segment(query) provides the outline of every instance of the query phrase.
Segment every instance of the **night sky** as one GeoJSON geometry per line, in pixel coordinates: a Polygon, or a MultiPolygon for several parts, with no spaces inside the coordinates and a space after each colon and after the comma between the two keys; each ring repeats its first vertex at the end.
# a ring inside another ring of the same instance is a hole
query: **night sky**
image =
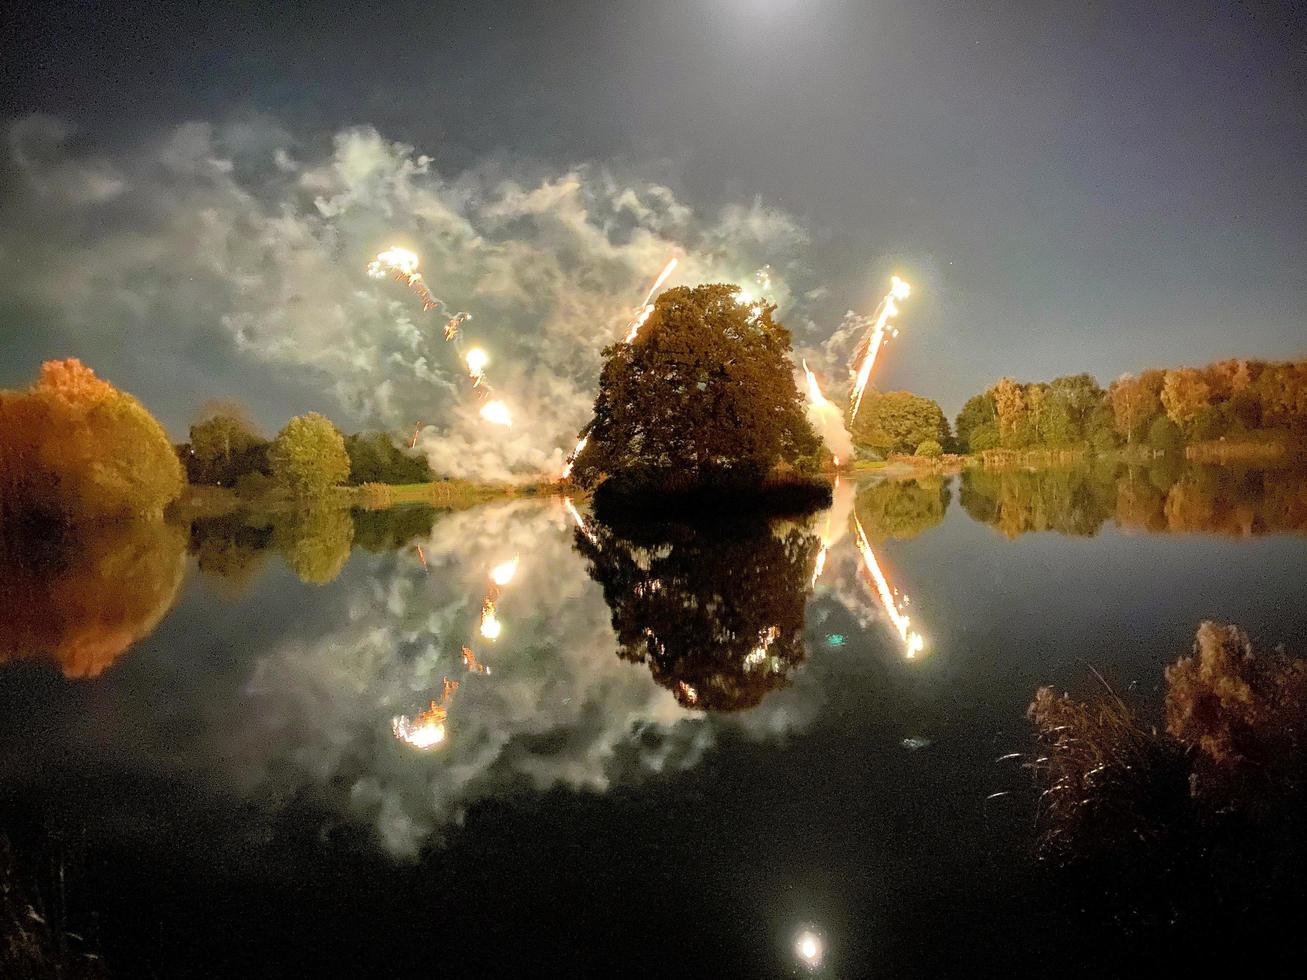
{"type": "MultiPolygon", "coordinates": [[[[740,277],[766,260],[793,289],[781,312],[800,348],[817,349],[850,308],[867,312],[896,270],[917,286],[876,383],[932,395],[950,412],[1004,373],[1028,381],[1088,370],[1105,383],[1122,372],[1236,355],[1286,357],[1307,352],[1307,7],[1300,3],[964,3],[810,0],[444,3],[32,4],[9,12],[0,82],[6,138],[0,218],[0,384],[25,384],[43,357],[77,355],[141,398],[179,433],[206,397],[240,397],[270,429],[292,412],[320,407],[349,424],[409,424],[427,410],[424,385],[457,403],[457,369],[438,348],[387,350],[388,322],[409,298],[367,283],[359,264],[394,237],[423,253],[432,287],[454,306],[475,311],[524,416],[553,416],[529,438],[564,445],[592,395],[596,350],[570,365],[565,341],[601,345],[612,324],[578,324],[595,305],[567,303],[567,283],[610,292],[617,311],[634,304],[673,241],[740,277]],[[540,295],[487,283],[484,261],[460,262],[451,225],[415,214],[425,205],[391,183],[360,192],[339,138],[365,131],[431,158],[421,186],[468,219],[480,240],[527,263],[547,254],[563,273],[539,275],[540,295]],[[561,219],[545,230],[537,198],[507,215],[501,201],[505,181],[528,191],[579,171],[589,218],[623,249],[652,229],[659,241],[621,255],[561,219]],[[623,187],[676,197],[655,216],[619,205],[623,187]],[[406,379],[383,396],[369,397],[388,364],[406,379]],[[544,376],[565,364],[567,391],[555,393],[544,376]],[[318,303],[301,323],[283,308],[318,303]],[[308,325],[340,320],[320,339],[308,325]],[[294,349],[267,339],[284,329],[294,349]]],[[[506,465],[535,464],[523,446],[506,465]]]]}

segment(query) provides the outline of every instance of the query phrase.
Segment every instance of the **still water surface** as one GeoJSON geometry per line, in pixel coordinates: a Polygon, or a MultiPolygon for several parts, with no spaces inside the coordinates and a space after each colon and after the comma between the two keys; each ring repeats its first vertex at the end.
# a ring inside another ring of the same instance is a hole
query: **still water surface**
{"type": "Polygon", "coordinates": [[[831,512],[765,526],[606,526],[560,499],[518,500],[450,514],[418,510],[297,515],[274,522],[205,521],[79,542],[73,558],[13,562],[7,577],[0,688],[0,811],[18,841],[40,841],[72,869],[74,907],[122,976],[495,974],[561,969],[571,973],[766,976],[808,973],[797,945],[805,929],[818,939],[821,976],[1033,975],[1052,957],[1070,975],[1128,961],[1145,940],[1080,914],[1031,861],[1033,798],[1026,773],[1002,756],[1031,748],[1024,710],[1039,685],[1083,691],[1089,664],[1147,703],[1203,618],[1237,622],[1266,646],[1307,636],[1307,482],[1286,474],[1041,471],[840,486],[831,512]]]}

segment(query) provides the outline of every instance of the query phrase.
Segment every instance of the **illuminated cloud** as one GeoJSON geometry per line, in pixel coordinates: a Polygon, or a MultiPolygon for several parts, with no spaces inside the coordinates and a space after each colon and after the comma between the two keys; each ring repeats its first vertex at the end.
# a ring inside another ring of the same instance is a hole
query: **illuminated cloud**
{"type": "MultiPolygon", "coordinates": [[[[270,428],[307,407],[322,407],[347,430],[370,426],[409,430],[415,417],[432,420],[418,441],[438,471],[456,476],[509,479],[559,471],[590,411],[603,347],[621,338],[650,280],[672,255],[681,260],[671,282],[751,281],[756,268],[794,269],[807,235],[791,217],[756,201],[698,215],[664,185],[589,163],[554,172],[496,161],[453,176],[437,173],[431,158],[366,126],[339,131],[327,144],[298,138],[267,118],[222,124],[192,122],[119,150],[111,160],[81,156],[59,120],[32,116],[10,126],[10,161],[26,179],[15,193],[0,248],[25,254],[22,266],[0,270],[2,287],[76,344],[76,353],[95,364],[98,350],[139,359],[148,382],[134,387],[153,406],[152,390],[176,384],[173,399],[221,396],[255,399],[270,428]],[[475,314],[462,328],[468,344],[482,346],[493,360],[495,395],[512,407],[512,429],[485,420],[442,333],[448,313],[428,312],[402,284],[366,276],[368,262],[390,245],[418,253],[426,286],[453,309],[475,314]],[[172,355],[183,369],[146,371],[172,355]],[[320,393],[320,405],[305,405],[305,393],[320,393]]],[[[790,286],[774,271],[772,293],[783,305],[791,300],[790,286]]],[[[160,408],[174,430],[188,420],[184,406],[160,408]]]]}

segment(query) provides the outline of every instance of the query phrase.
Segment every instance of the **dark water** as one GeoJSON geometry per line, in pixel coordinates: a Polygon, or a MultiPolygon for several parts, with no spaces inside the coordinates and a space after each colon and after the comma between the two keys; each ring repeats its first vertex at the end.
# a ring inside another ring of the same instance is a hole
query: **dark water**
{"type": "Polygon", "coordinates": [[[64,865],[67,914],[122,977],[488,974],[788,976],[808,973],[794,947],[804,929],[821,939],[823,976],[942,976],[1152,973],[1174,953],[1166,926],[1142,932],[1092,914],[1032,860],[1034,796],[1028,775],[1004,755],[1032,747],[1024,711],[1038,685],[1084,690],[1090,664],[1146,705],[1160,690],[1163,667],[1188,649],[1201,619],[1238,622],[1260,643],[1302,649],[1307,625],[1307,481],[1286,473],[1059,470],[841,487],[832,512],[766,527],[717,521],[706,528],[601,525],[557,500],[518,500],[462,512],[323,513],[100,532],[7,555],[0,674],[0,824],[40,870],[64,865]],[[443,739],[425,751],[397,739],[433,701],[443,739]],[[895,598],[897,626],[880,600],[876,569],[895,598]]]}

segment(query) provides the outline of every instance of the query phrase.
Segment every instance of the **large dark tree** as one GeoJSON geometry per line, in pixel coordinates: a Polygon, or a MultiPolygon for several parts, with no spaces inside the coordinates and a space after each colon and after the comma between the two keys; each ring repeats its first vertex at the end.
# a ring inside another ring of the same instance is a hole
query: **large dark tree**
{"type": "Polygon", "coordinates": [[[576,547],[589,563],[590,576],[602,585],[623,659],[646,664],[655,679],[687,707],[716,711],[754,707],[771,691],[787,684],[794,669],[804,660],[803,632],[807,594],[820,540],[803,525],[789,525],[783,533],[775,533],[764,521],[714,531],[682,524],[638,524],[617,529],[596,521],[576,533],[576,547]]]}
{"type": "Polygon", "coordinates": [[[812,471],[822,463],[822,444],[806,417],[800,393],[794,383],[789,331],[773,319],[774,305],[750,305],[737,300],[738,288],[729,284],[671,288],[659,296],[649,318],[632,343],[622,342],[607,348],[592,420],[581,433],[589,440],[575,462],[572,479],[587,488],[618,475],[635,485],[683,486],[720,480],[741,484],[758,483],[781,462],[801,471],[812,471]]]}

